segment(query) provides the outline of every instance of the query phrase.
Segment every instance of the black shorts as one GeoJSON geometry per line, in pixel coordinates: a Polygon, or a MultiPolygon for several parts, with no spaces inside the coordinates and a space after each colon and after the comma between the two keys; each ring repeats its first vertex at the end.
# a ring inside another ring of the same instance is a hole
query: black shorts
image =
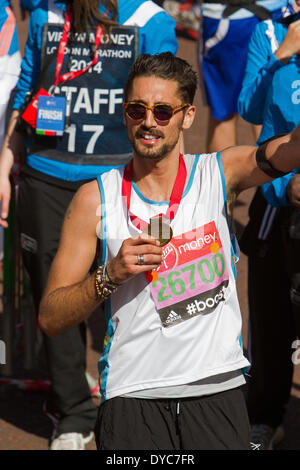
{"type": "Polygon", "coordinates": [[[249,422],[243,393],[239,388],[207,396],[178,399],[141,399],[117,397],[106,401],[100,406],[95,431],[97,450],[250,450],[249,422]]]}

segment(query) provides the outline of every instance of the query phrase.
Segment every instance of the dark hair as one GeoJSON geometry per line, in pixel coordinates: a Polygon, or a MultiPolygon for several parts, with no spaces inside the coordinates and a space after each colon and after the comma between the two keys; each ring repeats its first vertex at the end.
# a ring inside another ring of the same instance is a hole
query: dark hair
{"type": "Polygon", "coordinates": [[[93,25],[100,23],[103,27],[105,31],[111,26],[116,24],[116,20],[118,12],[118,0],[102,0],[101,2],[102,6],[106,8],[105,14],[102,14],[99,10],[99,0],[67,0],[68,7],[72,9],[74,16],[74,23],[73,27],[76,32],[86,32],[93,25]]]}
{"type": "Polygon", "coordinates": [[[183,102],[192,104],[193,102],[197,86],[197,74],[192,69],[189,63],[182,59],[174,56],[171,52],[167,52],[155,55],[143,54],[139,56],[134,63],[129,73],[124,93],[125,101],[127,101],[134,79],[143,76],[155,76],[167,80],[175,80],[178,84],[178,92],[183,102]]]}

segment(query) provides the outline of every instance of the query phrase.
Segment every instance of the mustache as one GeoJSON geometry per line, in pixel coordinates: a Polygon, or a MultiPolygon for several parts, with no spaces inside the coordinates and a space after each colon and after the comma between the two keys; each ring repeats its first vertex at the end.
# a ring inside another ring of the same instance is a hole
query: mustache
{"type": "Polygon", "coordinates": [[[164,135],[161,131],[157,130],[152,130],[144,126],[142,126],[136,131],[135,136],[136,138],[140,137],[145,133],[147,133],[152,135],[155,137],[164,137],[164,135]]]}

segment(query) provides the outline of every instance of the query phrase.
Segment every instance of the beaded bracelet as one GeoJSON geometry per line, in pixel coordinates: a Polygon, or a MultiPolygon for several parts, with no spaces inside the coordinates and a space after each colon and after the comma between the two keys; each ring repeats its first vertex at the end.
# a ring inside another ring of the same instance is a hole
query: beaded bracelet
{"type": "Polygon", "coordinates": [[[106,266],[104,265],[100,265],[95,272],[95,285],[97,293],[97,296],[102,299],[108,299],[112,293],[116,291],[117,287],[120,286],[112,281],[111,281],[107,273],[106,266]]]}

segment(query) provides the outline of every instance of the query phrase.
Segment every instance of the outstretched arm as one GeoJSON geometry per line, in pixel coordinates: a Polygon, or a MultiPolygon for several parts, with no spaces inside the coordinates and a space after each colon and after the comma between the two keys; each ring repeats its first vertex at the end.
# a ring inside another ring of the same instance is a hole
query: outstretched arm
{"type": "MultiPolygon", "coordinates": [[[[100,197],[97,182],[93,181],[81,187],[75,196],[66,214],[59,248],[51,268],[47,285],[40,305],[39,320],[41,328],[50,336],[54,336],[86,319],[105,298],[98,295],[95,280],[95,272],[90,274],[90,270],[96,255],[97,233],[99,226],[99,211],[100,197]]],[[[116,257],[107,264],[107,273],[113,282],[120,285],[126,282],[135,275],[157,268],[162,263],[162,250],[157,244],[156,240],[146,236],[124,240],[116,257]],[[145,265],[137,265],[137,254],[143,254],[145,265]]]]}
{"type": "MultiPolygon", "coordinates": [[[[226,182],[228,197],[235,195],[248,188],[258,186],[270,181],[273,179],[261,170],[258,166],[256,160],[256,155],[257,147],[247,146],[231,147],[221,152],[221,156],[226,182]]],[[[291,133],[273,140],[267,144],[265,153],[266,157],[275,169],[287,173],[300,166],[300,123],[295,130],[291,133]]]]}

